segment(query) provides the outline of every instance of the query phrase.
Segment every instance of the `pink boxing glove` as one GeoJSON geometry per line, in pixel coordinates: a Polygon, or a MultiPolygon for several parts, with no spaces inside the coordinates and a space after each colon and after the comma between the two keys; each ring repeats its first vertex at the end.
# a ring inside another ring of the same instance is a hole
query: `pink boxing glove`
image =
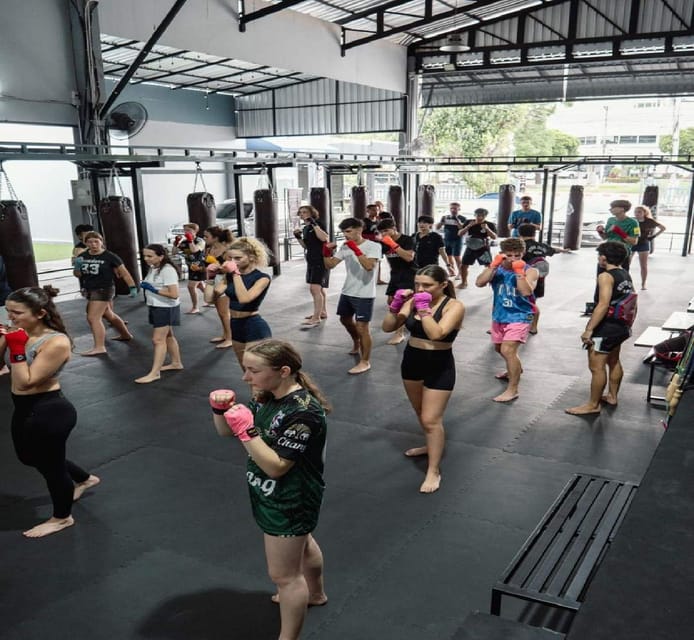
{"type": "Polygon", "coordinates": [[[389,306],[390,312],[396,315],[400,311],[404,304],[410,296],[411,292],[408,290],[402,289],[398,289],[395,293],[392,301],[389,306]]]}
{"type": "Polygon", "coordinates": [[[223,271],[229,274],[240,274],[236,261],[232,260],[226,260],[221,266],[223,271]]]}
{"type": "Polygon", "coordinates": [[[413,302],[418,314],[420,315],[430,315],[431,311],[430,306],[432,301],[432,297],[430,293],[426,292],[419,292],[414,294],[413,298],[413,302]]]}
{"type": "Polygon", "coordinates": [[[10,363],[13,364],[27,361],[26,360],[26,344],[29,339],[29,337],[25,330],[20,328],[16,330],[7,332],[5,331],[2,332],[5,337],[7,346],[10,352],[10,363]]]}
{"type": "Polygon", "coordinates": [[[516,260],[512,262],[512,270],[516,275],[521,276],[525,274],[525,269],[526,263],[522,260],[516,260]]]}
{"type": "Polygon", "coordinates": [[[236,404],[224,413],[224,417],[233,434],[243,443],[248,442],[259,435],[257,430],[254,425],[254,418],[252,412],[244,404],[236,404]]]}
{"type": "Polygon", "coordinates": [[[628,239],[628,234],[620,227],[616,225],[613,225],[608,231],[617,235],[624,240],[628,239]]]}
{"type": "Polygon", "coordinates": [[[231,408],[235,401],[236,395],[233,390],[225,389],[219,389],[210,392],[209,397],[209,402],[212,409],[215,414],[222,415],[231,408]]]}

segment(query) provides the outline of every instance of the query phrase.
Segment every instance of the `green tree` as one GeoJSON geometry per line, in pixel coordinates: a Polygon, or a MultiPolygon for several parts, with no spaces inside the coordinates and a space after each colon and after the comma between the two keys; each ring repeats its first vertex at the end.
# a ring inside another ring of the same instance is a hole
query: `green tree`
{"type": "Polygon", "coordinates": [[[554,105],[531,105],[527,107],[524,116],[519,123],[514,132],[514,156],[542,156],[553,155],[553,138],[548,133],[546,125],[547,118],[554,112],[554,105]]]}
{"type": "MultiPolygon", "coordinates": [[[[694,155],[694,128],[687,128],[680,131],[679,154],[684,155],[694,155]]],[[[659,145],[662,152],[666,154],[671,154],[673,149],[672,142],[672,135],[665,135],[660,137],[659,145]]]]}
{"type": "Polygon", "coordinates": [[[577,155],[580,144],[579,139],[573,135],[567,134],[558,130],[553,130],[551,129],[546,131],[550,135],[552,142],[552,155],[577,155]]]}

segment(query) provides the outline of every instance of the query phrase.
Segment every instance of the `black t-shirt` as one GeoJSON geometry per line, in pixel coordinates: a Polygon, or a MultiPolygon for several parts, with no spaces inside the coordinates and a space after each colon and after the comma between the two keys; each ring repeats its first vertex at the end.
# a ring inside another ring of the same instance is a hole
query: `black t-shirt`
{"type": "Polygon", "coordinates": [[[305,245],[305,256],[307,263],[322,265],[323,263],[323,255],[322,253],[323,241],[319,240],[316,235],[314,226],[317,226],[325,232],[325,228],[322,222],[319,220],[314,222],[314,224],[305,224],[302,229],[302,240],[305,245]]]}
{"type": "MultiPolygon", "coordinates": [[[[396,252],[391,250],[381,242],[383,248],[384,255],[388,259],[388,263],[392,272],[401,272],[411,270],[415,268],[414,262],[409,262],[398,256],[396,252]]],[[[410,236],[402,234],[395,240],[402,249],[408,251],[415,249],[415,240],[410,236]]]]}
{"type": "Polygon", "coordinates": [[[444,241],[440,234],[432,232],[422,236],[418,231],[413,237],[415,245],[415,261],[418,267],[422,267],[433,264],[438,264],[439,258],[439,249],[444,247],[444,241]]]}
{"type": "Polygon", "coordinates": [[[547,244],[533,239],[524,240],[526,247],[525,253],[523,256],[523,260],[529,264],[538,259],[538,258],[542,259],[548,256],[552,256],[557,252],[554,248],[547,244]]]}
{"type": "Polygon", "coordinates": [[[489,237],[487,231],[487,229],[496,234],[497,229],[494,223],[490,222],[483,223],[476,223],[469,227],[467,234],[468,239],[467,244],[468,248],[472,250],[476,250],[485,248],[489,246],[489,237]]]}
{"type": "Polygon", "coordinates": [[[81,276],[80,280],[84,289],[91,290],[109,288],[114,285],[114,270],[123,265],[122,259],[115,254],[105,249],[103,252],[97,255],[91,255],[87,250],[80,255],[82,262],[80,269],[81,276]]]}
{"type": "Polygon", "coordinates": [[[373,240],[377,232],[377,225],[381,221],[377,219],[373,220],[367,217],[368,218],[363,219],[363,226],[362,233],[363,237],[373,240]]]}
{"type": "Polygon", "coordinates": [[[457,240],[459,230],[467,223],[467,219],[461,215],[452,215],[450,212],[443,216],[440,223],[443,225],[444,236],[446,241],[451,242],[457,240]]]}

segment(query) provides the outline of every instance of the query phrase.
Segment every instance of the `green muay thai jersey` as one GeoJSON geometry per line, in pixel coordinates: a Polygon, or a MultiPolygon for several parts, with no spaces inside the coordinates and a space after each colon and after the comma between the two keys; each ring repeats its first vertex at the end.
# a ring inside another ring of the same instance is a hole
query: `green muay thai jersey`
{"type": "Polygon", "coordinates": [[[316,527],[325,486],[323,476],[326,436],[326,417],[322,406],[306,389],[300,389],[278,399],[273,398],[263,403],[251,403],[255,426],[263,440],[281,457],[294,462],[293,466],[283,477],[272,479],[249,457],[247,467],[247,477],[253,514],[260,528],[267,534],[278,536],[298,536],[308,534],[316,527]]]}

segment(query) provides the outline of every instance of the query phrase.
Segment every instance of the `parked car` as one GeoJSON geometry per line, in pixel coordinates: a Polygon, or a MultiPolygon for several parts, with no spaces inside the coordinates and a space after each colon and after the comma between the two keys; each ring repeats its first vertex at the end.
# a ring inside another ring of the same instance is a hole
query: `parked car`
{"type": "MultiPolygon", "coordinates": [[[[472,218],[474,210],[478,208],[483,208],[489,211],[488,220],[495,222],[498,216],[499,196],[499,192],[488,192],[482,194],[476,198],[472,199],[466,199],[461,201],[461,214],[467,218],[472,218]]],[[[516,194],[514,198],[514,209],[520,207],[520,194],[516,194]]]]}
{"type": "MultiPolygon", "coordinates": [[[[235,199],[227,199],[217,205],[215,224],[223,228],[227,228],[231,229],[235,236],[244,235],[253,235],[255,228],[253,202],[244,202],[244,229],[243,233],[239,233],[237,218],[237,207],[235,199]]],[[[176,236],[184,234],[183,226],[186,222],[180,222],[171,226],[167,232],[166,242],[170,245],[172,245],[176,236]]],[[[199,230],[201,234],[205,230],[199,230]]]]}
{"type": "MultiPolygon", "coordinates": [[[[606,220],[606,216],[599,214],[593,214],[584,212],[582,218],[581,247],[587,247],[596,246],[600,244],[604,241],[596,230],[598,225],[605,225],[606,220]]],[[[552,229],[552,244],[562,244],[565,230],[565,219],[556,220],[555,218],[552,229]]]]}

